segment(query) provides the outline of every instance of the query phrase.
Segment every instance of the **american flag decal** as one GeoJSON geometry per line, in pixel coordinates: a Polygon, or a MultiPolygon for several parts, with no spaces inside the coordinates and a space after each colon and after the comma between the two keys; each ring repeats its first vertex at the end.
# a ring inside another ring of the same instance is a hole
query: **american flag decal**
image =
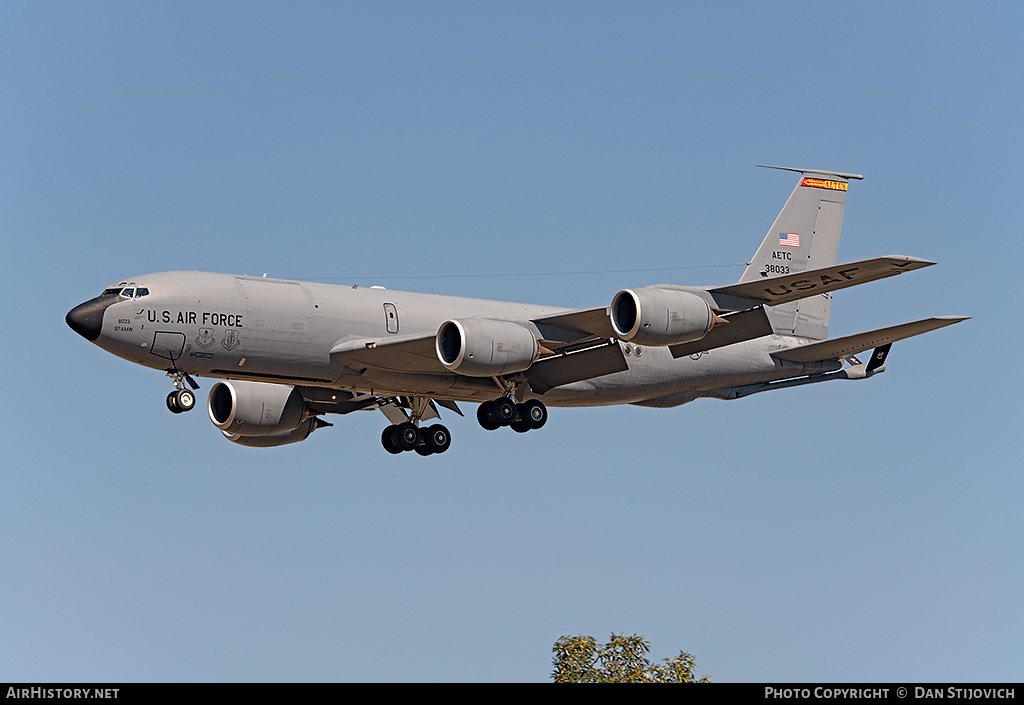
{"type": "Polygon", "coordinates": [[[796,233],[779,233],[779,245],[781,246],[800,247],[800,236],[796,233]]]}

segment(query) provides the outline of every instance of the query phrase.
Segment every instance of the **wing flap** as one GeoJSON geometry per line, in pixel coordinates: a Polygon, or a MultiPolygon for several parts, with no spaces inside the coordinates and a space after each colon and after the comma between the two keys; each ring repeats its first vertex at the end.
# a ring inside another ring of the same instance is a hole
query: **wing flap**
{"type": "Polygon", "coordinates": [[[707,335],[697,341],[669,346],[673,359],[700,352],[706,351],[771,334],[773,330],[764,308],[760,306],[749,310],[723,316],[728,325],[717,325],[711,329],[707,335]]]}
{"type": "Polygon", "coordinates": [[[908,323],[785,349],[770,353],[771,357],[787,362],[805,363],[843,359],[872,348],[884,346],[900,340],[960,322],[969,318],[962,316],[944,316],[930,318],[908,323]]]}
{"type": "Polygon", "coordinates": [[[543,394],[555,387],[571,383],[627,370],[628,365],[617,341],[612,341],[601,345],[570,354],[541,359],[528,369],[525,374],[532,390],[539,394],[543,394]]]}

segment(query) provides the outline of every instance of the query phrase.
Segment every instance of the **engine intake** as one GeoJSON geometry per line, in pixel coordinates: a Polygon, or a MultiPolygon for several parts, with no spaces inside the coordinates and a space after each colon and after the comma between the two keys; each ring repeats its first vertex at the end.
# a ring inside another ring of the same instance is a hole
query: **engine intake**
{"type": "Polygon", "coordinates": [[[539,345],[536,337],[530,330],[516,323],[490,319],[447,320],[439,327],[436,337],[436,352],[439,360],[448,370],[469,376],[480,377],[498,376],[523,371],[530,367],[539,355],[539,345]]]}
{"type": "Polygon", "coordinates": [[[716,322],[716,318],[707,302],[695,295],[687,292],[654,287],[618,291],[613,299],[610,309],[611,323],[618,338],[636,343],[654,346],[666,346],[699,340],[705,336],[716,322]]]}

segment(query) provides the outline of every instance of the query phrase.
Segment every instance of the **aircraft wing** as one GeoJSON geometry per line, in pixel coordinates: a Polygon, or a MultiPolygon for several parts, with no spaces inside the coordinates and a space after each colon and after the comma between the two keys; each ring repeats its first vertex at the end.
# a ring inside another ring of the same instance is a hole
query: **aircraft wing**
{"type": "MultiPolygon", "coordinates": [[[[605,307],[562,313],[522,323],[524,327],[535,326],[544,355],[524,372],[534,391],[542,394],[553,387],[626,370],[628,366],[618,343],[610,340],[614,336],[605,307]]],[[[370,368],[400,373],[449,375],[454,374],[441,364],[435,349],[436,334],[413,334],[375,339],[344,340],[336,344],[329,353],[333,359],[358,372],[370,368]]]]}
{"type": "Polygon", "coordinates": [[[866,332],[784,349],[769,354],[774,358],[785,361],[803,363],[843,359],[872,348],[880,347],[901,340],[969,319],[965,316],[943,316],[924,319],[913,322],[866,332]]]}
{"type": "Polygon", "coordinates": [[[590,339],[608,339],[616,336],[609,317],[607,306],[576,310],[537,318],[532,321],[541,334],[541,340],[552,344],[546,346],[553,349],[590,339]]]}
{"type": "Polygon", "coordinates": [[[774,306],[892,276],[936,264],[930,261],[912,257],[892,255],[818,269],[808,270],[794,274],[772,277],[725,286],[707,289],[720,310],[743,310],[758,305],[774,306]]]}
{"type": "Polygon", "coordinates": [[[371,368],[397,372],[435,374],[449,374],[448,370],[442,366],[435,350],[435,334],[413,334],[402,336],[389,336],[385,338],[346,340],[338,343],[330,350],[330,356],[335,360],[355,370],[371,368]]]}
{"type": "Polygon", "coordinates": [[[311,409],[318,413],[345,414],[360,410],[377,406],[377,400],[372,394],[364,394],[343,390],[303,386],[296,387],[311,409]]]}
{"type": "MultiPolygon", "coordinates": [[[[389,335],[382,338],[341,340],[329,351],[332,358],[354,369],[366,367],[401,372],[449,374],[437,358],[434,333],[401,336],[389,335]]],[[[586,348],[615,336],[605,306],[558,313],[522,323],[525,327],[535,326],[541,346],[553,353],[568,353],[580,348],[586,348]]]]}

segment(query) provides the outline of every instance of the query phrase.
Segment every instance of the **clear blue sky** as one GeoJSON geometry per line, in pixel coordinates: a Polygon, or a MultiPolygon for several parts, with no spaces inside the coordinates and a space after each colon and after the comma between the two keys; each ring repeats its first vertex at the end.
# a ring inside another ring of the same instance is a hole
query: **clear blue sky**
{"type": "Polygon", "coordinates": [[[651,640],[656,660],[686,649],[717,681],[1020,681],[1024,650],[1020,431],[1019,322],[1022,60],[1020,4],[764,3],[80,3],[6,2],[0,12],[0,221],[6,275],[0,517],[0,681],[327,680],[546,681],[554,640],[565,634],[638,633],[651,640]],[[540,433],[484,432],[472,418],[447,417],[455,442],[443,457],[389,456],[380,448],[381,413],[353,413],[300,444],[262,451],[226,443],[204,411],[173,417],[164,406],[169,380],[94,348],[64,325],[67,310],[123,278],[154,271],[195,268],[584,307],[605,304],[620,287],[657,283],[723,284],[735,281],[795,183],[795,174],[753,168],[757,162],[863,173],[849,190],[840,261],[900,253],[936,260],[940,266],[836,294],[832,312],[833,336],[943,314],[972,315],[972,321],[897,344],[881,377],[781,391],[732,402],[704,400],[675,409],[555,409],[540,433]]]}

